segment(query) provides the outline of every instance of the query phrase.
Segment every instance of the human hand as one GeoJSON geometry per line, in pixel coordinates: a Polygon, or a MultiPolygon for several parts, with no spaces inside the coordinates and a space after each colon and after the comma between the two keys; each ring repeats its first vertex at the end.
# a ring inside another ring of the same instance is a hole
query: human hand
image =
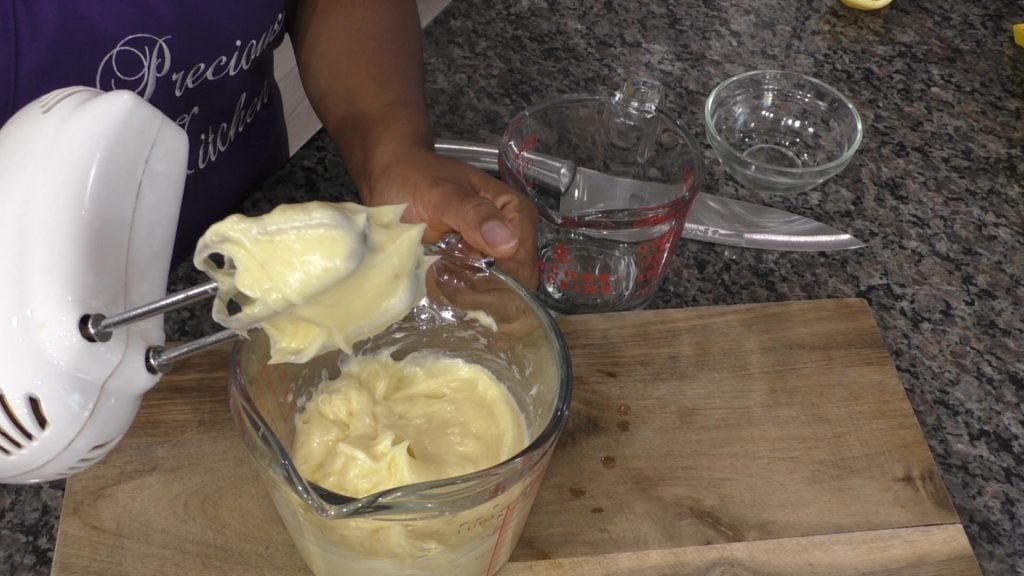
{"type": "Polygon", "coordinates": [[[536,289],[539,276],[536,239],[537,227],[537,210],[529,199],[491,176],[460,161],[439,156],[428,150],[417,148],[409,148],[375,161],[373,170],[368,173],[360,192],[366,205],[408,204],[403,220],[410,222],[423,222],[428,226],[424,241],[435,242],[452,231],[458,232],[470,246],[495,259],[498,266],[530,290],[536,289]]]}

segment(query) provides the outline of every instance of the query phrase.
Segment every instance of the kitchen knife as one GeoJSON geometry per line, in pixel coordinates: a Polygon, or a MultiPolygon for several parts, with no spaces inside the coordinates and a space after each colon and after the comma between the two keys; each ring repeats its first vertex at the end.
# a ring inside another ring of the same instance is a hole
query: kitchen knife
{"type": "MultiPolygon", "coordinates": [[[[860,248],[866,245],[848,234],[811,219],[773,208],[702,192],[697,197],[687,219],[682,236],[689,239],[739,247],[787,251],[828,251],[860,248]]],[[[669,185],[644,182],[611,176],[585,168],[577,168],[572,162],[532,153],[530,158],[531,176],[548,185],[564,191],[572,188],[585,190],[586,194],[575,194],[564,198],[559,210],[570,215],[579,209],[573,205],[573,198],[587,196],[587,210],[601,209],[601,199],[636,196],[657,197],[660,189],[669,185]]],[[[496,146],[461,141],[440,139],[435,142],[435,151],[439,154],[460,160],[490,173],[498,174],[498,150],[496,146]]]]}

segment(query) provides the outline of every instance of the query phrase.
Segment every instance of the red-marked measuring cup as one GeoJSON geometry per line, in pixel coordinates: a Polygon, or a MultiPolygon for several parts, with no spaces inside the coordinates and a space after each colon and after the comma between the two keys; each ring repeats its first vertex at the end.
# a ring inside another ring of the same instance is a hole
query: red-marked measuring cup
{"type": "Polygon", "coordinates": [[[549,100],[526,109],[512,120],[504,135],[498,156],[502,179],[534,200],[540,212],[539,244],[541,273],[539,297],[550,308],[563,313],[606,312],[642,307],[652,298],[665,276],[668,260],[675,250],[689,210],[703,182],[703,164],[700,151],[694,141],[670,115],[658,109],[664,90],[655,81],[632,79],[613,95],[571,95],[549,100]]]}

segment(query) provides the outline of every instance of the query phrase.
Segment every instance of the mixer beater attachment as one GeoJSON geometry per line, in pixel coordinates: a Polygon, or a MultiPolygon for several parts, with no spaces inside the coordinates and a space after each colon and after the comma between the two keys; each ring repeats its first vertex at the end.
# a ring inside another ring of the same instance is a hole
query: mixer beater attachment
{"type": "MultiPolygon", "coordinates": [[[[79,322],[79,328],[83,337],[90,342],[106,342],[111,339],[113,330],[123,326],[197,303],[216,296],[218,285],[214,280],[169,295],[164,298],[109,317],[96,313],[84,315],[79,322]]],[[[145,353],[145,367],[151,374],[166,373],[171,369],[173,362],[208,349],[222,343],[237,338],[239,334],[229,329],[224,329],[213,334],[169,348],[159,345],[149,346],[145,353]]]]}

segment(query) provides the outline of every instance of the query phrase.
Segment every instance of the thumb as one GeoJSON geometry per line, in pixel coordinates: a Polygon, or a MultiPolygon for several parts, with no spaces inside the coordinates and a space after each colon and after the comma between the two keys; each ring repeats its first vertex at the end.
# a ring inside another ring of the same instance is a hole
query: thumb
{"type": "Polygon", "coordinates": [[[514,231],[496,205],[490,200],[476,194],[460,195],[457,205],[446,211],[446,223],[459,233],[472,246],[490,256],[497,258],[509,257],[515,253],[519,244],[519,239],[514,231]]]}

